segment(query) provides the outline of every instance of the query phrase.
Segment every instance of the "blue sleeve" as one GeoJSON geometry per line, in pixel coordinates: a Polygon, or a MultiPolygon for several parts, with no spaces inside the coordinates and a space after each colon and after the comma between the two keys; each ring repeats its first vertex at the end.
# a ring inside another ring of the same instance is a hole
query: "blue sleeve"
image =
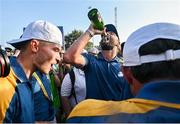
{"type": "Polygon", "coordinates": [[[85,61],[85,66],[87,66],[91,61],[94,57],[94,56],[87,53],[83,53],[82,55],[84,56],[86,63],[85,61]]]}

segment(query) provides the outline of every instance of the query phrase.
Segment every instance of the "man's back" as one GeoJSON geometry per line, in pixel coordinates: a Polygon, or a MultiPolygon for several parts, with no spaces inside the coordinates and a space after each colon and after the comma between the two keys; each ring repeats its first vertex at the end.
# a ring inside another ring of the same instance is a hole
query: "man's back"
{"type": "Polygon", "coordinates": [[[149,84],[145,85],[145,86],[135,98],[122,101],[107,101],[91,100],[87,100],[79,104],[72,112],[69,117],[68,122],[70,122],[87,123],[85,122],[95,123],[99,122],[104,123],[120,122],[127,123],[131,122],[138,123],[142,123],[147,122],[145,123],[172,122],[180,122],[180,100],[179,95],[180,85],[180,81],[161,81],[159,82],[153,82],[149,84]],[[171,91],[167,95],[166,91],[171,91]]]}
{"type": "Polygon", "coordinates": [[[73,80],[71,79],[72,77],[70,76],[73,76],[69,73],[70,78],[71,80],[70,83],[71,81],[71,86],[70,90],[71,88],[71,93],[69,97],[70,97],[71,103],[71,104],[73,107],[80,102],[85,99],[86,95],[86,87],[85,76],[84,71],[83,71],[80,69],[74,67],[72,71],[74,72],[74,79],[74,83],[72,82],[73,80]]]}

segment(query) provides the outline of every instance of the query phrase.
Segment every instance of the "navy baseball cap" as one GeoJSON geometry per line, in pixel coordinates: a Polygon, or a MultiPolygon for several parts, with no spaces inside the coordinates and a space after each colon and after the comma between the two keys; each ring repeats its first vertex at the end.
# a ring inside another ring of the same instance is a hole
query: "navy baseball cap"
{"type": "Polygon", "coordinates": [[[115,26],[112,24],[107,24],[105,25],[106,29],[106,32],[111,32],[115,33],[119,40],[119,36],[115,26]]]}

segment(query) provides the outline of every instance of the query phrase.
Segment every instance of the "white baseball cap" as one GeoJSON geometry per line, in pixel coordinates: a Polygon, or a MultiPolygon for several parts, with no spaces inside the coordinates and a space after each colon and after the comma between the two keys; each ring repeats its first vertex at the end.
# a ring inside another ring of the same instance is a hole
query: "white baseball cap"
{"type": "Polygon", "coordinates": [[[56,43],[62,46],[62,34],[60,30],[59,30],[57,26],[54,25],[49,22],[41,20],[37,20],[39,21],[35,21],[29,24],[25,29],[21,37],[18,39],[7,42],[8,43],[15,47],[16,44],[21,42],[33,39],[41,40],[49,42],[56,43]]]}
{"type": "Polygon", "coordinates": [[[153,54],[140,56],[139,53],[139,48],[143,45],[151,41],[159,38],[176,40],[180,42],[180,25],[169,23],[155,23],[143,27],[137,30],[131,34],[125,43],[123,51],[124,62],[123,65],[126,66],[135,66],[140,65],[144,63],[156,62],[161,61],[168,61],[173,60],[180,59],[180,48],[179,50],[175,50],[171,49],[164,52],[165,53],[157,54],[153,54]]]}

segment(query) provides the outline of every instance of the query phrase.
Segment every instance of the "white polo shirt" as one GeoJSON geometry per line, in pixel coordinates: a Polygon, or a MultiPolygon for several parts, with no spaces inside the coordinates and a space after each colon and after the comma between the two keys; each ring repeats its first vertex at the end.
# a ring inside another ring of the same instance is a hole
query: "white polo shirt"
{"type": "MultiPolygon", "coordinates": [[[[74,71],[75,77],[75,81],[74,88],[77,100],[78,103],[85,99],[86,95],[86,87],[85,76],[84,71],[83,71],[80,69],[78,69],[74,67],[73,69],[74,71]]],[[[72,85],[69,73],[67,73],[64,78],[62,83],[61,90],[61,96],[70,96],[71,94],[72,85]]],[[[76,104],[74,96],[73,95],[70,99],[71,105],[74,107],[76,104]]]]}

